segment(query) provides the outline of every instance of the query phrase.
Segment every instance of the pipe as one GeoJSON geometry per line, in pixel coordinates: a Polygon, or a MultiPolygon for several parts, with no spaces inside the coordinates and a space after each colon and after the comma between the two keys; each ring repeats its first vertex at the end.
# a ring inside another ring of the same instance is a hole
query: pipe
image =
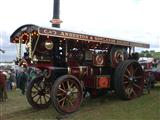
{"type": "MultiPolygon", "coordinates": [[[[60,20],[60,0],[54,0],[53,5],[53,20],[60,20]]],[[[60,23],[57,24],[52,22],[52,27],[55,27],[60,28],[60,23]]]]}

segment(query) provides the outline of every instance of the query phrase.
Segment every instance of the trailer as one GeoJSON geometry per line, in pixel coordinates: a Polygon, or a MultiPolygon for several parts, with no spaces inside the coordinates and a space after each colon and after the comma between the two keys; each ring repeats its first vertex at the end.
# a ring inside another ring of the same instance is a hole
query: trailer
{"type": "Polygon", "coordinates": [[[122,99],[130,100],[138,97],[142,95],[144,86],[144,79],[143,71],[140,64],[138,62],[138,54],[133,51],[135,47],[149,48],[149,44],[142,43],[117,39],[101,36],[83,33],[64,30],[57,28],[50,28],[42,27],[35,25],[28,24],[20,27],[10,36],[10,42],[19,45],[19,51],[18,64],[21,66],[33,66],[40,69],[46,73],[45,75],[39,76],[32,80],[28,86],[26,96],[29,103],[32,107],[40,109],[49,107],[52,102],[57,111],[62,114],[69,114],[74,112],[78,110],[84,97],[87,91],[91,96],[95,96],[108,91],[113,91],[122,99]],[[22,57],[21,53],[21,47],[25,45],[26,47],[26,51],[22,57]]]}
{"type": "Polygon", "coordinates": [[[142,60],[139,60],[139,62],[143,69],[144,73],[144,75],[147,81],[147,85],[149,89],[154,88],[155,84],[159,82],[160,80],[160,69],[159,64],[157,60],[153,58],[148,58],[145,60],[144,61],[142,57],[142,60]]]}

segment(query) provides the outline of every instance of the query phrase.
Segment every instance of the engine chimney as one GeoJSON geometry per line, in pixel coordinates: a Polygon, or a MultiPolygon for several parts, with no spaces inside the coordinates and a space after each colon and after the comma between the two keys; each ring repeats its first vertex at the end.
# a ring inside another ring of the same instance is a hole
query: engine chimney
{"type": "Polygon", "coordinates": [[[61,28],[60,27],[60,22],[61,24],[60,15],[60,0],[54,0],[53,5],[53,19],[51,20],[52,26],[53,27],[61,28]]]}

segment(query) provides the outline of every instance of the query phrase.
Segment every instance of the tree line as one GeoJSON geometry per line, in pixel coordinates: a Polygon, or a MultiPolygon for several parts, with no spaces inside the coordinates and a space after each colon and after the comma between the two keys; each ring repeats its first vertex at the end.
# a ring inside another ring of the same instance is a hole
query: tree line
{"type": "Polygon", "coordinates": [[[153,57],[155,59],[160,59],[160,52],[156,52],[153,50],[147,51],[149,50],[147,50],[139,52],[139,56],[142,57],[153,57]]]}

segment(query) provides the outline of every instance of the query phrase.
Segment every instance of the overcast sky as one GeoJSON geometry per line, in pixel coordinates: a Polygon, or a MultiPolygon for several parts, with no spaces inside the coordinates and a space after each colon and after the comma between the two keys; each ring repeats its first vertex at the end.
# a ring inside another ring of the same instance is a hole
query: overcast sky
{"type": "MultiPolygon", "coordinates": [[[[128,40],[144,42],[151,44],[151,49],[155,50],[160,51],[160,13],[159,15],[160,7],[160,0],[60,0],[61,4],[60,17],[63,22],[61,25],[61,28],[66,29],[85,32],[100,35],[124,39],[124,40],[128,40]]],[[[48,22],[52,19],[53,5],[53,0],[0,0],[0,42],[1,48],[5,49],[6,53],[2,55],[0,52],[1,60],[7,57],[8,55],[8,59],[12,59],[15,55],[15,49],[13,50],[14,45],[9,43],[9,37],[14,31],[16,29],[22,25],[31,23],[42,26],[50,27],[52,23],[48,22]]]]}

